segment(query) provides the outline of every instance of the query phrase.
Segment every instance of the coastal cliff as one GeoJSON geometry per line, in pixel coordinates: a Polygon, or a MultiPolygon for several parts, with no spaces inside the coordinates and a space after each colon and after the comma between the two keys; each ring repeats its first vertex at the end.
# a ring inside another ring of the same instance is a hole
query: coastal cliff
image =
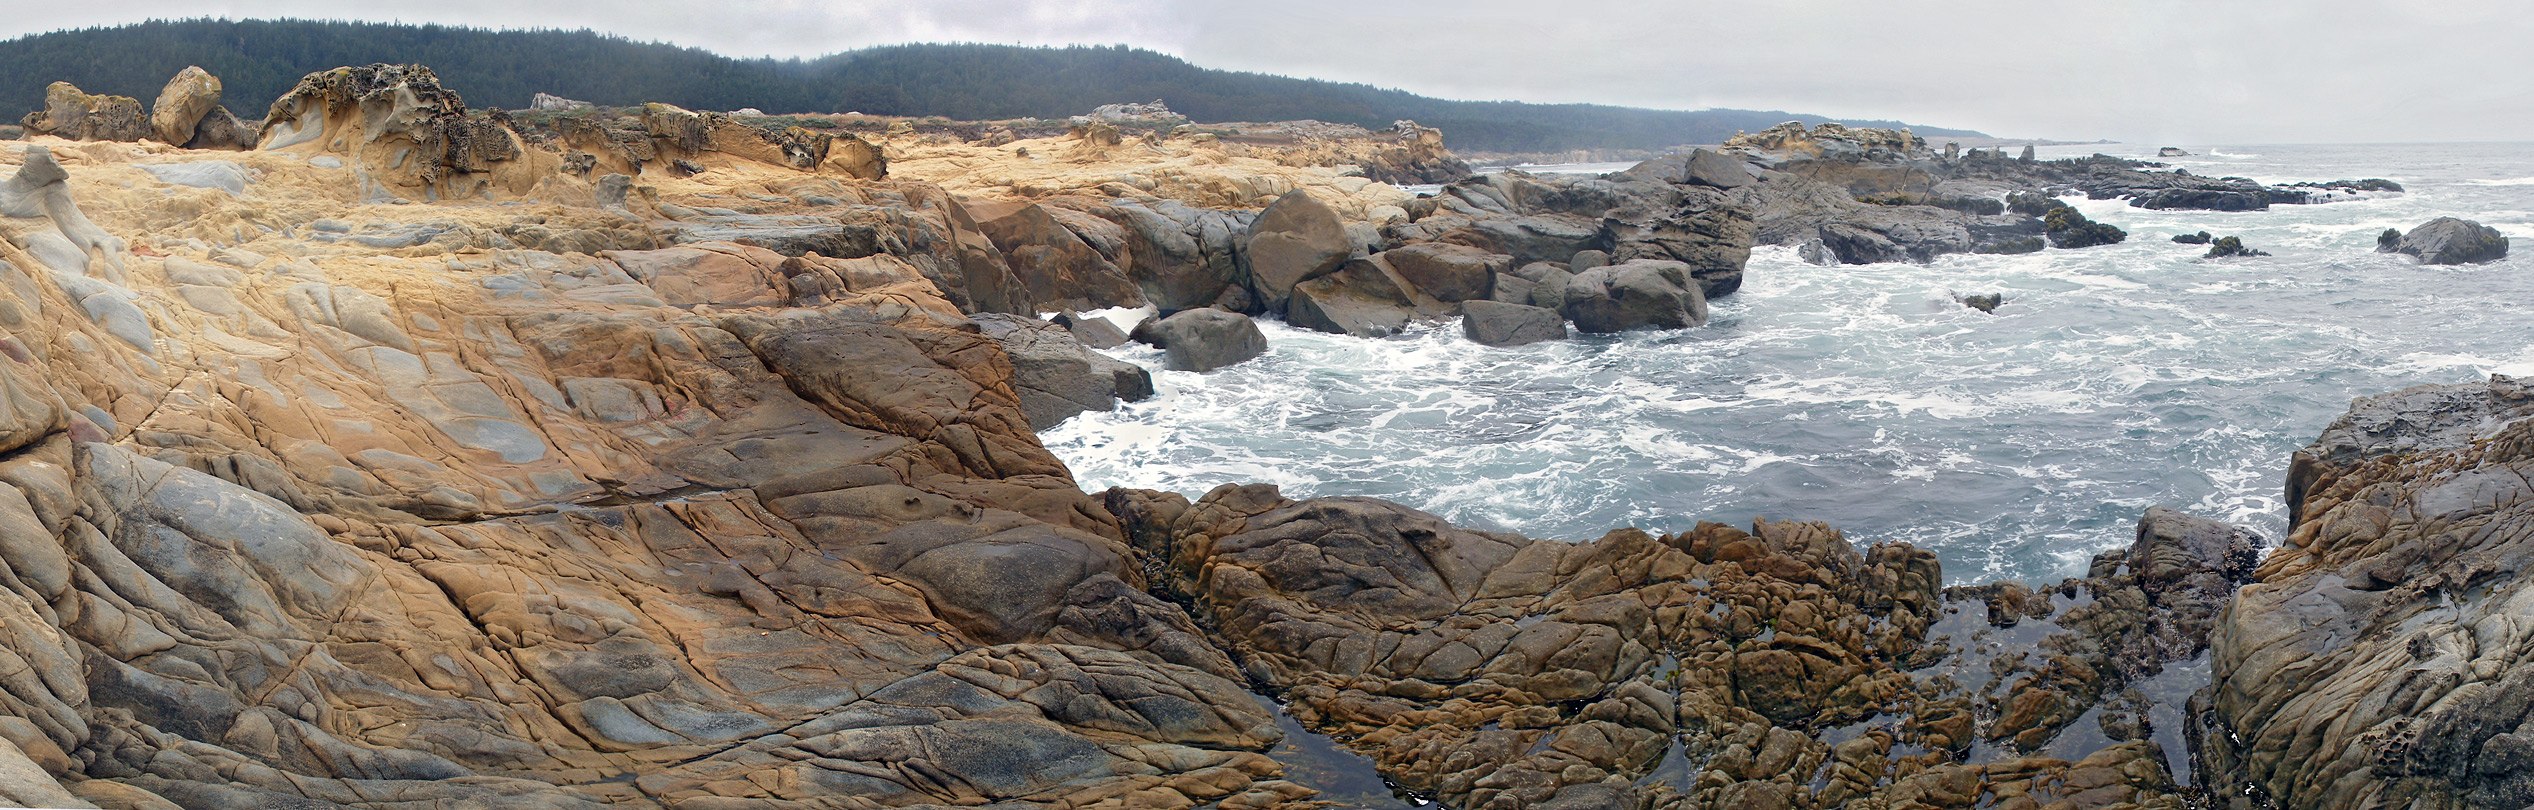
{"type": "Polygon", "coordinates": [[[2264,562],[2249,531],[2159,508],[2073,580],[1951,589],[1934,554],[1899,543],[1859,548],[1832,526],[1790,520],[1547,539],[1469,529],[1375,498],[1288,499],[1273,487],[1229,482],[1200,498],[1135,489],[1084,492],[1032,428],[1134,394],[1140,370],[1084,348],[1125,338],[1083,317],[1041,324],[1042,310],[1141,306],[1232,321],[1231,310],[1370,334],[1480,301],[1530,308],[1587,330],[1691,326],[1735,287],[1769,214],[1745,161],[1701,151],[1600,180],[1484,175],[1417,198],[1336,162],[1368,153],[1437,162],[1424,130],[1266,154],[1199,132],[1130,137],[1098,127],[996,144],[908,132],[869,139],[664,106],[534,124],[467,107],[418,67],[376,66],[314,74],[273,105],[248,151],[41,136],[0,156],[0,606],[0,800],[56,807],[1311,808],[1389,799],[1340,795],[1328,768],[1366,767],[1407,795],[1457,808],[2187,807],[2204,798],[2318,807],[2516,801],[2504,589],[2524,394],[2510,381],[2368,401],[2297,461],[2297,534],[2264,562]]]}

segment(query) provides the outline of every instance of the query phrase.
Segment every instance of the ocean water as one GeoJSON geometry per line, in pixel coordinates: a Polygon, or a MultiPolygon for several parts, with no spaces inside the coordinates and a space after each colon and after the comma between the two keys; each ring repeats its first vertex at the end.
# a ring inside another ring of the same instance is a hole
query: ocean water
{"type": "MultiPolygon", "coordinates": [[[[2088,215],[2131,232],[2123,245],[2012,256],[1950,256],[1926,265],[1809,266],[1778,246],[1755,250],[1741,293],[1715,302],[1709,326],[1495,349],[1467,342],[1454,322],[1369,341],[1262,323],[1272,348],[1263,358],[1206,375],[1156,370],[1157,398],[1072,419],[1041,436],[1088,490],[1117,485],[1201,494],[1222,482],[1273,482],[1290,496],[1363,495],[1392,499],[1470,526],[1582,541],[1624,525],[1675,532],[1704,519],[1746,526],[1754,517],[1827,521],[1858,544],[1904,540],[1937,552],[1952,583],[2075,576],[2092,553],[2126,545],[2142,510],[2158,504],[2247,525],[2275,543],[2285,529],[2282,487],[2287,459],[2360,395],[2534,369],[2534,213],[2534,144],[2196,147],[2170,162],[2197,173],[2282,182],[2386,176],[2409,192],[2358,201],[2240,213],[2138,210],[2117,201],[2071,201],[2088,215]],[[2519,239],[2520,256],[2485,266],[2429,267],[2373,251],[2377,233],[2447,215],[2476,219],[2519,239]],[[2239,237],[2272,257],[2207,260],[2169,236],[2202,230],[2239,237]],[[1994,316],[1954,304],[1954,294],[2004,292],[1994,316]]],[[[2153,144],[2044,148],[2043,155],[2153,155],[2153,144]]],[[[1159,369],[1158,352],[1130,346],[1115,355],[1159,369]]]]}

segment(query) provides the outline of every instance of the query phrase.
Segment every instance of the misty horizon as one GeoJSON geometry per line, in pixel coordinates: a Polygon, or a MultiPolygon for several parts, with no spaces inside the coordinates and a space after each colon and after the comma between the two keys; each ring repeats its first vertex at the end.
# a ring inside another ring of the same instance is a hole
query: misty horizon
{"type": "Polygon", "coordinates": [[[1375,15],[1320,1],[1258,10],[1157,1],[1114,4],[973,0],[902,7],[860,2],[805,7],[776,0],[740,0],[711,18],[695,19],[668,4],[500,3],[464,0],[427,11],[289,0],[255,0],[214,7],[147,0],[109,8],[23,7],[10,37],[169,18],[308,19],[443,25],[493,30],[582,29],[637,41],[669,43],[734,58],[806,59],[888,45],[946,42],[1033,46],[1122,45],[1169,55],[1202,67],[1391,88],[1437,99],[1604,105],[1664,110],[1766,110],[1973,130],[2008,139],[2204,144],[2470,142],[2524,127],[2526,93],[2476,78],[2517,74],[2534,60],[2510,45],[2521,27],[2490,3],[2414,8],[2379,2],[2256,2],[2211,9],[2170,2],[2110,9],[1920,2],[1851,10],[1822,2],[1753,9],[1721,4],[1655,7],[1607,1],[1559,16],[1522,13],[1510,4],[1412,6],[1375,15]]]}

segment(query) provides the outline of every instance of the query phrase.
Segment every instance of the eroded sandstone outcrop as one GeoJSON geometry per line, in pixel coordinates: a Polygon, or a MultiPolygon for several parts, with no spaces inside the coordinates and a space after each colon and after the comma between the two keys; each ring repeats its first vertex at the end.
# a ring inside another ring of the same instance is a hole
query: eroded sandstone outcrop
{"type": "MultiPolygon", "coordinates": [[[[1465,328],[1505,344],[1591,328],[1694,325],[1706,297],[1731,293],[1781,180],[1728,153],[1696,153],[1606,178],[1473,177],[1391,211],[1380,189],[1314,172],[1097,183],[1002,197],[961,176],[869,178],[810,156],[798,133],[661,108],[608,159],[469,110],[414,70],[349,69],[312,76],[280,104],[264,150],[203,154],[160,143],[79,144],[48,136],[1,155],[0,452],[0,802],[97,807],[1320,808],[1314,773],[1281,728],[1323,733],[1403,789],[1457,808],[2181,808],[2201,790],[2293,806],[2511,806],[2520,709],[2506,611],[2525,393],[2514,384],[2411,392],[2361,408],[2299,459],[2290,486],[2299,531],[2230,608],[2257,542],[2236,528],[2156,509],[2079,578],[2037,590],[2010,583],[1949,590],[1933,555],[1898,543],[1860,548],[1828,525],[1767,521],[1570,541],[1465,529],[1397,504],[1228,484],[1199,499],[1131,489],[1085,494],[1034,431],[1149,389],[1149,373],[1086,348],[1121,339],[1090,315],[1040,322],[1037,310],[1148,303],[1161,315],[1138,332],[1187,370],[1215,368],[1265,351],[1245,309],[1367,335],[1466,310],[1465,328]],[[1284,263],[1259,281],[1260,235],[1288,236],[1284,263]]],[[[1122,140],[1089,167],[1196,165],[1195,144],[1122,140]]]]}
{"type": "Polygon", "coordinates": [[[2534,803],[2534,785],[2523,770],[2530,677],[2521,616],[2534,491],[2525,483],[2534,455],[2534,393],[2512,377],[2495,376],[2485,384],[2422,387],[2360,399],[2292,462],[2287,490],[2293,529],[2285,545],[2261,564],[2254,583],[2221,615],[2213,644],[2214,682],[2196,703],[2207,723],[2198,731],[2201,766],[2225,808],[2502,808],[2534,803]]]}

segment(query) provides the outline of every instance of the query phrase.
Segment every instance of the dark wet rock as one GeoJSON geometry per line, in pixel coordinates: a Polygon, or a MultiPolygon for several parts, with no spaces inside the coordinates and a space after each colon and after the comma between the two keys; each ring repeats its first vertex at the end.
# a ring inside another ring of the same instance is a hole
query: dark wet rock
{"type": "Polygon", "coordinates": [[[2193,234],[2180,234],[2172,237],[2173,242],[2181,244],[2211,244],[2215,238],[2207,231],[2201,231],[2193,234]]]}
{"type": "Polygon", "coordinates": [[[1066,329],[1081,344],[1092,349],[1109,349],[1125,344],[1129,340],[1125,332],[1107,318],[1087,315],[1069,311],[1060,313],[1050,321],[1066,329]]]}
{"type": "Polygon", "coordinates": [[[2417,257],[2423,264],[2444,265],[2484,263],[2506,257],[2509,247],[2508,239],[2496,230],[2472,221],[2442,216],[2393,239],[2379,237],[2379,251],[2405,254],[2417,257]]]}
{"type": "Polygon", "coordinates": [[[2158,151],[2158,157],[2175,157],[2190,156],[2192,153],[2176,147],[2161,147],[2158,151]]]}
{"type": "Polygon", "coordinates": [[[1004,350],[1013,365],[1012,380],[1023,412],[1034,430],[1044,430],[1085,411],[1109,411],[1120,401],[1132,402],[1151,397],[1153,390],[1149,374],[1139,366],[1093,352],[1061,325],[1024,316],[982,313],[973,318],[1004,350]]]}
{"type": "Polygon", "coordinates": [[[1173,370],[1205,372],[1235,364],[1262,355],[1267,347],[1265,338],[1248,316],[1211,308],[1185,311],[1168,317],[1139,324],[1131,335],[1134,340],[1163,349],[1167,356],[1166,366],[1173,370]]]}
{"type": "Polygon", "coordinates": [[[2004,297],[2002,293],[1989,293],[1987,294],[1974,294],[1959,296],[1957,301],[1967,307],[1987,313],[1994,313],[1995,309],[2003,303],[2004,297]]]}
{"type": "Polygon", "coordinates": [[[2264,191],[2196,188],[2165,188],[2139,194],[2131,200],[2131,206],[2152,209],[2181,209],[2232,212],[2266,210],[2272,202],[2270,195],[2264,191]]]}
{"type": "Polygon", "coordinates": [[[1699,149],[1691,151],[1684,168],[1684,183],[1706,186],[1728,190],[1748,185],[1756,181],[1751,172],[1740,160],[1704,149],[1699,149]]]}
{"type": "Polygon", "coordinates": [[[1528,305],[1482,300],[1476,300],[1463,303],[1463,332],[1471,341],[1492,346],[1514,346],[1566,337],[1566,323],[1557,311],[1528,305]]]}
{"type": "Polygon", "coordinates": [[[2245,247],[2239,237],[2228,236],[2216,238],[2203,258],[2246,257],[2268,256],[2266,252],[2245,247]]]}
{"type": "Polygon", "coordinates": [[[1690,277],[1690,266],[1676,262],[1635,258],[1622,263],[1583,271],[1566,284],[1561,312],[1585,333],[1609,333],[1641,329],[1678,329],[1704,325],[1707,320],[1707,303],[1699,287],[1690,277]]]}
{"type": "MultiPolygon", "coordinates": [[[[2020,602],[2045,633],[2034,641],[2035,655],[1999,659],[1984,676],[2000,687],[1992,710],[1995,718],[1982,733],[1989,739],[2035,752],[2060,735],[2060,731],[2129,686],[2163,674],[2167,666],[2195,659],[2206,650],[2220,611],[2259,561],[2264,542],[2245,529],[2155,506],[2142,517],[2129,549],[2096,555],[2086,576],[2037,594],[2012,584],[1950,591],[1955,598],[1978,597],[1988,601],[1991,625],[2013,626],[2012,607],[2020,602]]],[[[2178,702],[2163,706],[2166,713],[2179,714],[2178,702]]]]}
{"type": "Polygon", "coordinates": [[[1754,223],[1749,208],[1720,191],[1701,187],[1682,187],[1675,202],[1657,206],[1640,205],[1615,209],[1603,218],[1601,229],[1611,260],[1621,262],[1640,259],[1663,260],[1686,264],[1703,297],[1724,297],[1739,289],[1755,236],[1754,223]]]}
{"type": "Polygon", "coordinates": [[[2042,236],[2007,239],[2002,241],[1985,243],[1974,249],[1975,254],[2014,255],[2038,252],[2046,248],[2046,241],[2042,236]]]}
{"type": "Polygon", "coordinates": [[[2072,207],[2064,206],[2050,210],[2043,218],[2046,235],[2052,246],[2064,249],[2073,249],[2118,243],[2124,241],[2127,234],[2113,226],[2088,219],[2072,207]]]}

